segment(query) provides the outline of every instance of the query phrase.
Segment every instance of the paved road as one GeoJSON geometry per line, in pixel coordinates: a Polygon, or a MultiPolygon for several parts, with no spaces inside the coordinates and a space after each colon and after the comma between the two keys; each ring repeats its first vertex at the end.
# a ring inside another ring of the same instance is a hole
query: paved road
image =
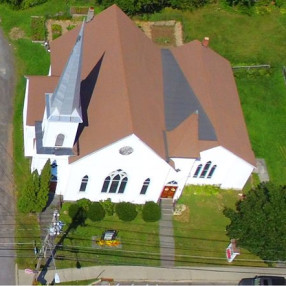
{"type": "Polygon", "coordinates": [[[14,209],[15,201],[13,191],[12,160],[12,143],[11,139],[12,121],[12,108],[14,89],[14,79],[13,60],[11,48],[5,39],[1,30],[0,31],[0,163],[0,227],[0,285],[11,285],[15,284],[15,269],[13,244],[14,240],[14,209]]]}

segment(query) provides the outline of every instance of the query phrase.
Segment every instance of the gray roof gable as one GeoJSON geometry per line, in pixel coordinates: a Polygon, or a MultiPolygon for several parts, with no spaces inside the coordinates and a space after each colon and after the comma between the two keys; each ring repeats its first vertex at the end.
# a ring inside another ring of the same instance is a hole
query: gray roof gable
{"type": "Polygon", "coordinates": [[[170,50],[162,49],[161,51],[163,70],[164,99],[165,109],[165,118],[167,131],[171,131],[179,125],[193,113],[198,113],[199,125],[199,140],[215,140],[217,139],[214,127],[213,126],[195,94],[184,75],[176,60],[170,50]]]}
{"type": "Polygon", "coordinates": [[[47,117],[49,121],[63,121],[76,122],[81,123],[82,119],[80,99],[80,92],[81,76],[82,60],[83,38],[84,27],[84,23],[83,23],[75,44],[67,63],[61,76],[58,84],[53,94],[49,94],[46,98],[47,113],[47,117]]]}

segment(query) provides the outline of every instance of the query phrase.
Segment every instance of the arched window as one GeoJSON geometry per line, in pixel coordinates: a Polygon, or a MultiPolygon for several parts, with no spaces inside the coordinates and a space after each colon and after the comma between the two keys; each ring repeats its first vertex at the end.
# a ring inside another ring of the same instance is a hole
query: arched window
{"type": "Polygon", "coordinates": [[[202,164],[198,165],[198,166],[193,176],[195,178],[197,178],[201,170],[202,166],[202,164]]]}
{"type": "Polygon", "coordinates": [[[208,174],[207,178],[211,178],[213,175],[217,166],[218,165],[216,165],[212,166],[212,167],[208,174]]]}
{"type": "Polygon", "coordinates": [[[118,188],[118,186],[120,182],[120,176],[118,173],[112,180],[111,186],[109,190],[109,193],[116,193],[118,188]]]}
{"type": "Polygon", "coordinates": [[[101,192],[116,193],[124,193],[124,191],[128,181],[127,174],[120,169],[113,172],[105,179],[101,192]]]}
{"type": "Polygon", "coordinates": [[[141,194],[143,195],[147,193],[146,192],[150,183],[150,178],[149,178],[145,180],[142,186],[140,193],[141,194]]]}
{"type": "Polygon", "coordinates": [[[208,161],[205,165],[202,172],[200,176],[200,178],[205,178],[206,175],[208,171],[211,164],[211,161],[208,161]]]}
{"type": "Polygon", "coordinates": [[[58,134],[56,140],[55,145],[56,147],[60,147],[64,145],[63,144],[65,136],[62,134],[58,134]]]}
{"type": "Polygon", "coordinates": [[[88,177],[86,174],[82,179],[81,185],[80,186],[80,190],[78,191],[85,192],[88,181],[88,177]]]}
{"type": "Polygon", "coordinates": [[[51,182],[57,182],[57,165],[56,161],[53,161],[52,165],[51,163],[51,182]]]}
{"type": "Polygon", "coordinates": [[[109,189],[110,184],[111,180],[111,177],[109,176],[107,177],[106,178],[103,185],[101,192],[107,192],[109,189]]]}
{"type": "Polygon", "coordinates": [[[177,185],[179,184],[177,182],[173,180],[173,181],[168,182],[167,185],[172,185],[170,186],[177,185]]]}
{"type": "Polygon", "coordinates": [[[128,178],[126,177],[124,177],[121,182],[118,192],[119,193],[124,193],[124,191],[128,181],[128,178]]]}

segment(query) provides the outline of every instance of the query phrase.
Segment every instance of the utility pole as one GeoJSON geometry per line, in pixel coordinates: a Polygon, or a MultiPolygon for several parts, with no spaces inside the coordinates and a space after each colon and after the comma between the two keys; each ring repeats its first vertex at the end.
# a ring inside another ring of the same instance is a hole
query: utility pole
{"type": "MultiPolygon", "coordinates": [[[[56,236],[59,235],[62,229],[63,225],[61,221],[59,221],[59,214],[58,210],[55,210],[53,214],[52,221],[49,227],[41,248],[38,254],[38,259],[35,271],[34,280],[36,282],[39,275],[39,272],[41,264],[43,258],[46,258],[47,252],[48,248],[54,265],[55,271],[56,269],[54,257],[55,248],[54,245],[54,241],[56,236]]],[[[59,279],[57,272],[55,275],[55,280],[58,280],[58,282],[56,281],[54,282],[59,283],[59,279]]]]}

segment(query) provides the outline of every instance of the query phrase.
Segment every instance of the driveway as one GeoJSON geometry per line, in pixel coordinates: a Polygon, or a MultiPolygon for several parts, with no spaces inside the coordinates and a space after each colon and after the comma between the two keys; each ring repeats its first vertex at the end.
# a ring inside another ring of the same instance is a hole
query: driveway
{"type": "Polygon", "coordinates": [[[14,247],[14,211],[15,201],[13,184],[12,159],[12,118],[13,109],[12,109],[14,90],[14,79],[13,58],[11,48],[5,38],[4,38],[2,30],[0,30],[0,163],[1,161],[0,170],[0,249],[0,285],[15,285],[15,264],[14,260],[15,254],[14,247]]]}

